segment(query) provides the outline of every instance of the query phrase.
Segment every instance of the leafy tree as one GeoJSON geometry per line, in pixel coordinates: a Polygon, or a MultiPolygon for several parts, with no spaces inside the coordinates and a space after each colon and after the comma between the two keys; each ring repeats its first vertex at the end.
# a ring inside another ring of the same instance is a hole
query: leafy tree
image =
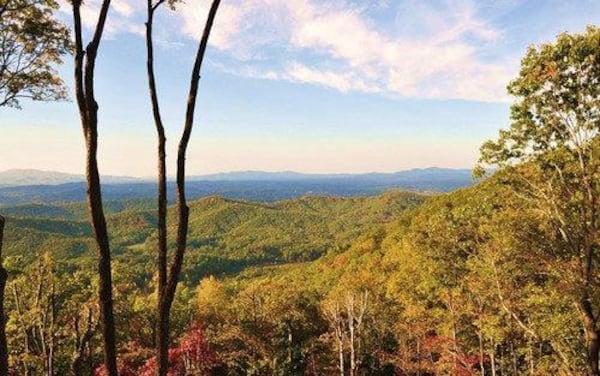
{"type": "Polygon", "coordinates": [[[53,0],[0,0],[0,107],[4,106],[20,108],[20,100],[26,98],[38,101],[49,101],[66,99],[67,95],[62,79],[58,76],[55,67],[62,63],[62,56],[70,51],[70,41],[68,29],[60,22],[54,18],[54,12],[58,7],[58,3],[53,0]]]}
{"type": "MultiPolygon", "coordinates": [[[[0,0],[0,107],[13,107],[20,108],[20,100],[26,98],[41,101],[66,99],[66,92],[63,82],[55,71],[55,66],[62,63],[62,55],[69,53],[70,43],[68,29],[53,17],[53,11],[59,6],[54,0],[0,0]]],[[[8,349],[5,331],[6,317],[4,310],[4,291],[8,276],[2,262],[2,247],[5,218],[0,215],[0,375],[8,374],[8,349]]]]}
{"type": "Polygon", "coordinates": [[[547,255],[557,268],[564,269],[572,282],[567,291],[580,311],[587,349],[587,375],[595,376],[599,375],[600,323],[600,282],[598,276],[598,233],[600,194],[600,99],[600,28],[590,26],[584,34],[561,34],[554,43],[529,48],[523,59],[519,75],[507,88],[517,99],[511,110],[512,123],[509,129],[501,131],[498,140],[488,142],[482,146],[480,163],[499,167],[517,194],[535,207],[540,215],[547,219],[554,229],[555,240],[547,247],[547,255]]]}

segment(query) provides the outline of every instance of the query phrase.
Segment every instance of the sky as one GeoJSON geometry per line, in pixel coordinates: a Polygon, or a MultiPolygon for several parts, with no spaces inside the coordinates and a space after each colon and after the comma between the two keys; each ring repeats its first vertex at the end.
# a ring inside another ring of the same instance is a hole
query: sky
{"type": "MultiPolygon", "coordinates": [[[[426,167],[472,168],[477,159],[480,145],[510,123],[509,108],[512,99],[506,94],[505,85],[518,74],[519,62],[529,45],[551,42],[561,31],[579,32],[600,19],[600,0],[505,0],[487,1],[419,0],[222,0],[203,66],[194,128],[188,154],[188,174],[251,170],[332,173],[387,172],[426,167]]],[[[100,169],[103,174],[153,177],[156,167],[156,134],[151,115],[146,77],[144,36],[145,2],[141,0],[113,0],[97,62],[96,89],[99,106],[100,169]]],[[[58,103],[22,102],[22,110],[0,108],[0,169],[28,168],[77,173],[84,172],[84,142],[74,101],[58,103]]],[[[155,28],[155,57],[159,94],[167,130],[170,176],[174,173],[174,156],[183,121],[191,67],[210,1],[206,0],[187,0],[172,11],[165,7],[158,11],[155,28]]],[[[82,16],[88,35],[96,20],[100,0],[88,0],[82,16]]],[[[72,94],[72,57],[66,56],[59,71],[72,94]]],[[[66,1],[56,15],[69,24],[69,11],[66,1]]]]}

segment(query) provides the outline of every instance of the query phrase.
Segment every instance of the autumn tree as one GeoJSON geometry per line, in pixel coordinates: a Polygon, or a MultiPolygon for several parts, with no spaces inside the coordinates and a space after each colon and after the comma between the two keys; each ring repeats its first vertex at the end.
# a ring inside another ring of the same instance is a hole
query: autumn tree
{"type": "Polygon", "coordinates": [[[113,309],[111,259],[109,239],[103,206],[100,179],[97,160],[98,136],[98,105],[95,98],[94,85],[96,60],[111,0],[103,0],[101,4],[97,22],[91,40],[84,50],[81,12],[82,0],[73,0],[72,5],[75,40],[74,73],[75,90],[86,147],[86,166],[87,200],[93,230],[98,252],[99,298],[101,331],[103,339],[104,355],[104,362],[109,376],[117,376],[115,328],[113,309]]]}
{"type": "Polygon", "coordinates": [[[147,72],[152,108],[158,139],[158,251],[157,261],[158,275],[157,293],[158,297],[156,341],[157,351],[157,375],[163,376],[167,374],[169,366],[169,328],[170,312],[179,279],[186,247],[189,218],[189,208],[187,204],[185,190],[185,181],[186,153],[194,122],[194,116],[201,68],[209,37],[220,1],[213,0],[208,15],[197,50],[190,80],[184,126],[179,144],[177,156],[176,188],[177,192],[177,234],[175,250],[173,259],[169,267],[167,243],[167,198],[166,175],[166,141],[165,132],[160,110],[154,70],[154,51],[152,30],[155,11],[166,2],[173,9],[177,0],[147,0],[146,44],[147,50],[147,72]]]}
{"type": "Polygon", "coordinates": [[[49,101],[65,99],[67,95],[63,82],[56,72],[56,65],[62,64],[62,56],[70,51],[70,41],[68,29],[54,17],[54,12],[58,7],[58,2],[51,0],[0,0],[0,107],[4,106],[20,108],[20,100],[27,98],[38,101],[49,101]]]}
{"type": "Polygon", "coordinates": [[[555,241],[547,247],[548,262],[555,262],[556,270],[566,270],[565,279],[572,281],[567,292],[580,312],[587,351],[587,376],[599,376],[598,363],[600,344],[600,305],[598,269],[598,207],[600,203],[600,163],[597,156],[600,150],[600,28],[590,27],[582,34],[561,34],[554,43],[529,48],[522,62],[519,75],[508,87],[509,93],[517,98],[511,109],[512,124],[509,129],[501,131],[498,139],[484,144],[481,151],[481,166],[491,165],[500,169],[515,192],[537,209],[538,214],[548,220],[554,228],[555,241]]]}
{"type": "MultiPolygon", "coordinates": [[[[0,0],[0,107],[13,107],[20,108],[20,100],[28,98],[39,101],[61,100],[66,98],[66,91],[62,82],[54,67],[62,62],[62,56],[69,51],[70,43],[68,29],[53,17],[58,4],[51,0],[0,0]]],[[[6,315],[4,311],[4,290],[7,282],[8,274],[2,263],[1,252],[5,222],[5,218],[0,216],[0,375],[8,374],[8,349],[6,335],[6,315]]]]}

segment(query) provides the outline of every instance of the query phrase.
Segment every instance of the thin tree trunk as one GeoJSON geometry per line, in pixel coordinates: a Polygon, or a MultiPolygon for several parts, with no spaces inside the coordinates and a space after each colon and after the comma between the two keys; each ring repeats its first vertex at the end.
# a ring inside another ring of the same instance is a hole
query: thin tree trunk
{"type": "MultiPolygon", "coordinates": [[[[168,255],[167,242],[167,198],[166,175],[166,137],[160,111],[154,71],[154,57],[152,36],[154,12],[165,0],[159,0],[154,6],[151,0],[147,0],[147,8],[148,18],[146,24],[147,72],[153,114],[158,140],[158,225],[158,241],[157,264],[158,273],[157,292],[157,315],[160,319],[163,313],[164,295],[167,282],[167,259],[168,255]]],[[[159,320],[155,335],[158,364],[157,375],[165,375],[168,371],[168,361],[169,329],[168,320],[159,320]]]]}
{"type": "Polygon", "coordinates": [[[12,284],[12,287],[15,304],[15,308],[17,316],[17,321],[20,327],[23,332],[24,344],[24,350],[25,360],[22,362],[26,376],[30,375],[30,367],[28,362],[29,354],[31,353],[30,338],[30,333],[25,323],[23,322],[21,306],[21,301],[15,284],[12,284]]]}
{"type": "Polygon", "coordinates": [[[82,0],[73,0],[72,4],[73,10],[75,38],[75,65],[74,70],[77,101],[87,150],[86,161],[87,201],[96,243],[98,248],[99,299],[101,331],[103,338],[104,363],[108,376],[117,376],[115,327],[113,311],[111,261],[111,254],[106,221],[103,209],[100,179],[97,160],[98,136],[97,128],[98,124],[98,106],[94,94],[94,76],[97,53],[110,5],[110,0],[103,0],[95,30],[91,41],[87,46],[84,53],[83,46],[80,8],[82,0]]]}
{"type": "Polygon", "coordinates": [[[220,2],[220,0],[213,0],[198,48],[191,76],[184,128],[178,148],[177,161],[177,208],[178,218],[176,248],[174,258],[167,273],[166,208],[166,181],[165,148],[166,139],[164,135],[164,129],[160,115],[153,65],[152,25],[154,12],[165,0],[160,0],[154,4],[147,0],[148,18],[146,25],[147,65],[149,85],[154,118],[159,140],[158,184],[159,188],[158,202],[159,210],[159,247],[157,260],[159,277],[158,296],[158,314],[156,339],[158,368],[157,375],[165,376],[168,370],[169,325],[170,313],[180,274],[187,242],[187,236],[189,220],[189,213],[185,193],[185,163],[187,147],[190,139],[193,126],[196,101],[200,76],[200,72],[209,37],[220,2]]]}
{"type": "Polygon", "coordinates": [[[528,340],[528,351],[529,361],[530,375],[534,375],[535,373],[534,347],[533,340],[534,339],[530,338],[528,340]]]}
{"type": "Polygon", "coordinates": [[[89,364],[91,356],[89,356],[89,345],[96,329],[96,324],[93,320],[93,313],[91,309],[88,310],[86,328],[82,335],[80,332],[79,321],[79,314],[76,315],[74,323],[75,339],[75,347],[74,356],[71,365],[71,369],[74,376],[84,376],[84,361],[86,358],[86,350],[88,350],[88,355],[87,359],[89,364]]]}
{"type": "Polygon", "coordinates": [[[355,355],[355,326],[354,307],[355,299],[353,294],[349,294],[346,301],[347,315],[349,335],[350,359],[349,376],[354,376],[355,374],[356,362],[355,355]]]}
{"type": "Polygon", "coordinates": [[[417,376],[421,376],[421,352],[420,339],[417,334],[416,338],[417,354],[418,365],[417,368],[417,376]]]}
{"type": "MultiPolygon", "coordinates": [[[[55,349],[56,327],[55,328],[56,320],[56,315],[57,311],[56,302],[56,298],[55,285],[53,280],[52,283],[51,288],[50,303],[50,307],[49,311],[50,315],[49,334],[48,359],[48,376],[54,376],[54,353],[55,349]]],[[[52,278],[54,278],[54,272],[52,272],[52,278]]]]}
{"type": "Polygon", "coordinates": [[[5,218],[0,215],[0,375],[8,375],[8,349],[6,333],[6,328],[7,316],[4,310],[5,293],[5,289],[8,277],[8,274],[6,270],[3,266],[2,250],[4,233],[5,222],[5,218]]]}
{"type": "Polygon", "coordinates": [[[496,346],[494,340],[491,340],[491,345],[489,355],[490,355],[491,367],[491,374],[492,376],[496,376],[496,371],[495,352],[495,348],[496,346]]]}
{"type": "Polygon", "coordinates": [[[338,339],[339,365],[340,375],[343,376],[344,376],[344,360],[343,345],[343,341],[340,339],[338,339]]]}
{"type": "Polygon", "coordinates": [[[599,365],[600,337],[600,331],[597,327],[597,319],[594,315],[590,297],[586,291],[580,303],[580,308],[582,312],[586,344],[587,348],[587,372],[588,376],[600,376],[599,365]]]}
{"type": "Polygon", "coordinates": [[[517,355],[514,346],[514,342],[512,338],[510,340],[510,345],[511,361],[512,371],[514,375],[517,375],[518,371],[518,364],[517,355]]]}
{"type": "Polygon", "coordinates": [[[481,329],[479,329],[478,333],[479,353],[480,372],[481,376],[485,376],[484,354],[483,334],[481,329]]]}
{"type": "Polygon", "coordinates": [[[293,348],[294,342],[292,327],[290,321],[292,320],[286,320],[287,337],[288,347],[288,363],[292,370],[293,368],[294,370],[293,357],[293,348]]]}
{"type": "Polygon", "coordinates": [[[591,318],[587,317],[584,320],[585,327],[588,357],[588,376],[600,376],[599,365],[600,339],[600,331],[596,330],[596,325],[591,318]]]}

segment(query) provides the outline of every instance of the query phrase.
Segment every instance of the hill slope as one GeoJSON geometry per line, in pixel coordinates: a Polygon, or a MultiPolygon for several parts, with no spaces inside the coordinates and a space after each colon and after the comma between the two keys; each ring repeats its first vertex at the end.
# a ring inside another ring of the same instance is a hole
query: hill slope
{"type": "MultiPolygon", "coordinates": [[[[420,205],[428,196],[423,194],[401,191],[390,191],[378,196],[342,198],[322,197],[310,197],[266,203],[233,200],[212,196],[190,203],[190,227],[184,279],[191,283],[208,274],[234,273],[252,265],[262,265],[314,260],[329,252],[335,252],[347,249],[360,234],[373,226],[390,222],[406,210],[420,205]]],[[[5,250],[6,255],[28,263],[43,251],[55,252],[58,258],[70,259],[77,263],[91,263],[95,254],[88,224],[83,203],[54,205],[23,205],[5,208],[8,216],[5,250]]],[[[114,208],[123,210],[107,215],[113,251],[120,260],[130,266],[141,281],[152,276],[155,255],[156,225],[154,213],[131,206],[113,204],[114,208]]],[[[175,214],[171,208],[169,214],[171,241],[174,237],[175,214]]]]}

